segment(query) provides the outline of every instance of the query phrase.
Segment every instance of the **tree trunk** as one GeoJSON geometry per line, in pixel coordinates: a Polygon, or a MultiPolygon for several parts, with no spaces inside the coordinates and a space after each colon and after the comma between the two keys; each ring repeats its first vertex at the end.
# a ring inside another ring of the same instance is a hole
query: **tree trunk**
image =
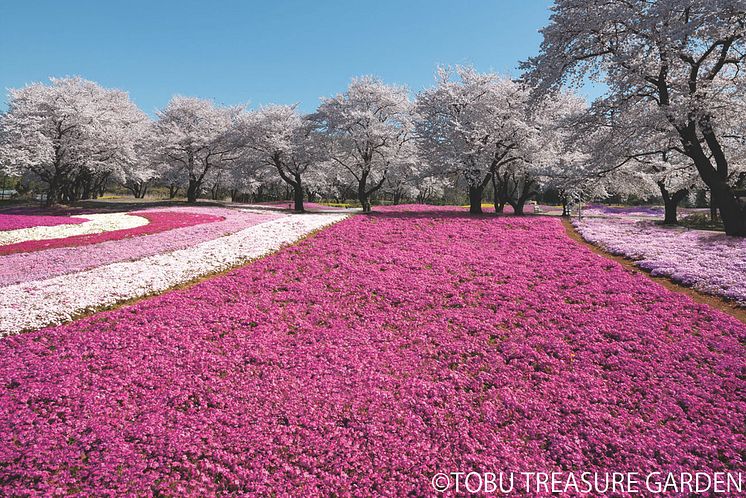
{"type": "Polygon", "coordinates": [[[714,223],[718,222],[718,205],[716,197],[711,192],[710,199],[710,204],[709,208],[710,214],[710,221],[714,223]]]}
{"type": "Polygon", "coordinates": [[[504,210],[504,201],[501,200],[501,196],[499,194],[497,180],[497,174],[493,174],[491,181],[493,189],[493,201],[495,213],[502,213],[504,210]]]}
{"type": "Polygon", "coordinates": [[[44,202],[45,206],[48,207],[52,206],[57,203],[58,193],[58,187],[56,179],[53,179],[49,184],[49,188],[47,192],[47,196],[44,202]]]}
{"type": "Polygon", "coordinates": [[[169,199],[174,199],[178,193],[180,187],[176,185],[169,185],[169,199]]]}
{"type": "Polygon", "coordinates": [[[677,216],[677,205],[678,203],[672,200],[664,201],[665,214],[663,223],[666,225],[674,225],[678,223],[677,216]]]}
{"type": "Polygon", "coordinates": [[[524,210],[526,199],[525,199],[520,198],[513,206],[515,216],[516,215],[524,215],[524,210]]]}
{"type": "Polygon", "coordinates": [[[481,185],[476,186],[469,186],[469,192],[470,214],[482,214],[482,209],[481,205],[482,201],[484,187],[481,185]]]}
{"type": "Polygon", "coordinates": [[[520,216],[524,215],[524,207],[529,198],[533,196],[532,187],[535,182],[526,174],[525,174],[521,183],[521,189],[517,199],[513,200],[509,198],[508,201],[514,210],[514,214],[520,216]]]}
{"type": "Polygon", "coordinates": [[[362,207],[363,213],[371,213],[371,206],[367,189],[367,174],[363,173],[361,176],[358,183],[358,199],[362,207]]]}
{"type": "Polygon", "coordinates": [[[688,189],[680,189],[671,194],[665,186],[663,181],[657,182],[663,199],[665,211],[664,220],[664,225],[674,225],[678,223],[677,216],[677,208],[680,202],[685,198],[688,193],[688,189]]]}
{"type": "Polygon", "coordinates": [[[369,213],[372,211],[370,202],[369,198],[367,194],[359,191],[358,194],[358,199],[361,204],[363,212],[365,213],[369,213]]]}
{"type": "Polygon", "coordinates": [[[199,182],[194,179],[190,179],[187,191],[187,203],[196,203],[199,194],[200,186],[199,182]]]}
{"type": "Polygon", "coordinates": [[[294,210],[297,212],[304,212],[304,192],[300,177],[301,176],[297,175],[293,186],[294,190],[294,210]]]}
{"type": "Polygon", "coordinates": [[[710,188],[711,199],[716,199],[726,234],[733,236],[746,236],[746,206],[739,201],[730,185],[712,165],[709,158],[702,148],[694,127],[690,125],[678,130],[685,152],[693,161],[703,182],[710,188]]]}

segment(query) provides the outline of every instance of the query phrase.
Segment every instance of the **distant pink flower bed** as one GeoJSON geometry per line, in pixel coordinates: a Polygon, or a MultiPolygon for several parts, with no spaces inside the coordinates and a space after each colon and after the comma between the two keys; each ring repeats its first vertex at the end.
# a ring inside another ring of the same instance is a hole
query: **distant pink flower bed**
{"type": "Polygon", "coordinates": [[[68,224],[79,224],[85,222],[86,218],[76,218],[68,216],[40,216],[13,214],[4,214],[0,213],[0,231],[21,229],[25,228],[29,228],[37,226],[54,226],[68,224]]]}
{"type": "Polygon", "coordinates": [[[149,220],[148,224],[128,229],[107,231],[93,234],[78,235],[69,237],[43,240],[32,240],[10,244],[0,245],[0,256],[24,252],[32,252],[64,247],[77,247],[104,242],[157,233],[176,228],[185,227],[222,220],[223,217],[206,214],[165,211],[141,211],[128,214],[145,217],[149,220]]]}
{"type": "Polygon", "coordinates": [[[746,471],[745,401],[746,325],[665,288],[569,240],[559,220],[543,217],[471,217],[460,209],[406,207],[348,219],[274,255],[191,288],[173,292],[66,325],[2,339],[0,347],[0,494],[188,495],[431,496],[430,478],[437,472],[563,470],[609,472],[746,471]]]}
{"type": "MultiPolygon", "coordinates": [[[[167,208],[167,212],[183,214],[196,214],[218,217],[218,221],[180,227],[139,237],[132,237],[81,246],[56,248],[43,251],[17,253],[4,256],[0,262],[0,286],[33,281],[86,270],[115,262],[139,259],[144,257],[194,246],[202,242],[230,234],[254,225],[282,217],[280,213],[259,213],[215,207],[181,208],[167,208]]],[[[153,214],[159,210],[149,210],[153,214]]]]}
{"type": "MultiPolygon", "coordinates": [[[[267,201],[263,202],[251,203],[258,206],[268,206],[289,209],[291,210],[294,209],[294,201],[267,201]]],[[[304,202],[304,209],[318,210],[323,211],[342,211],[346,209],[344,208],[334,207],[316,203],[312,202],[304,202]]]]}
{"type": "Polygon", "coordinates": [[[591,243],[597,244],[609,251],[636,260],[637,265],[656,275],[667,276],[680,283],[691,286],[701,291],[734,300],[746,307],[746,239],[726,236],[722,233],[659,226],[651,222],[614,219],[586,218],[580,221],[573,222],[582,236],[591,243]]]}

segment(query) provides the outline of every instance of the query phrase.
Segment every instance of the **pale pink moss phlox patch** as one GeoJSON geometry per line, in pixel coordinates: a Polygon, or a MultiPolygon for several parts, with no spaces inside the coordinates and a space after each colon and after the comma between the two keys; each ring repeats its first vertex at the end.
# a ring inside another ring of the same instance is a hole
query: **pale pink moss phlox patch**
{"type": "Polygon", "coordinates": [[[0,256],[23,252],[31,252],[64,247],[75,247],[138,236],[162,232],[171,229],[218,221],[222,220],[222,217],[207,214],[169,211],[142,211],[128,213],[134,216],[146,218],[148,223],[134,228],[106,231],[96,233],[42,240],[29,240],[10,244],[0,245],[0,256]]]}
{"type": "MultiPolygon", "coordinates": [[[[279,218],[284,214],[248,212],[243,210],[214,207],[201,207],[197,208],[168,208],[168,212],[185,214],[196,213],[215,217],[215,221],[193,225],[174,225],[171,229],[155,233],[145,234],[144,238],[132,237],[116,240],[111,240],[80,246],[54,248],[41,251],[16,253],[4,256],[1,261],[0,270],[0,286],[43,279],[85,270],[121,261],[133,260],[157,254],[187,248],[203,242],[227,235],[257,224],[279,218]]],[[[184,216],[187,221],[193,220],[190,216],[184,216]]],[[[179,219],[170,214],[169,219],[179,219]]]]}
{"type": "Polygon", "coordinates": [[[657,276],[665,276],[701,291],[734,300],[741,306],[746,306],[746,238],[728,236],[721,232],[685,229],[678,227],[666,227],[649,222],[620,219],[585,218],[573,222],[581,235],[590,242],[598,245],[610,252],[636,260],[636,264],[657,276]]]}

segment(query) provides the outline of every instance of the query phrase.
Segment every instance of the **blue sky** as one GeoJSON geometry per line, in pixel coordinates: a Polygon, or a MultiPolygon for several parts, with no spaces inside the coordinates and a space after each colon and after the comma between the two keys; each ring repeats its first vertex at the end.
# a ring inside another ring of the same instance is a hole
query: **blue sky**
{"type": "Polygon", "coordinates": [[[548,21],[550,0],[357,0],[177,1],[151,1],[3,0],[0,4],[0,86],[3,91],[1,107],[5,109],[6,89],[46,80],[51,76],[79,75],[108,87],[124,88],[142,109],[151,114],[176,94],[209,98],[224,104],[299,103],[305,112],[315,109],[321,96],[333,95],[343,90],[354,75],[374,74],[391,83],[407,84],[413,92],[432,84],[436,65],[470,64],[483,71],[492,70],[517,76],[517,62],[537,52],[541,39],[538,30],[548,21]]]}

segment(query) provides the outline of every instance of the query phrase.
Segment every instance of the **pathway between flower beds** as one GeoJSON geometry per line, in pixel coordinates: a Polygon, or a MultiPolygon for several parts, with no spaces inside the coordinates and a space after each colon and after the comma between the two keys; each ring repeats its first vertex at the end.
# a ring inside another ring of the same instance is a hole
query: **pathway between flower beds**
{"type": "Polygon", "coordinates": [[[745,324],[671,291],[567,238],[560,220],[548,218],[472,217],[460,210],[399,209],[367,216],[355,216],[262,260],[200,284],[62,326],[8,337],[0,345],[0,493],[163,494],[167,495],[258,494],[397,496],[431,494],[430,479],[436,472],[569,470],[582,471],[745,471],[745,324]]]}
{"type": "Polygon", "coordinates": [[[625,219],[585,218],[579,221],[574,219],[572,223],[584,239],[614,254],[630,258],[640,267],[650,272],[654,276],[666,276],[677,282],[702,292],[720,296],[733,301],[746,309],[746,240],[738,237],[729,237],[723,233],[674,227],[666,227],[650,222],[625,219]]]}

